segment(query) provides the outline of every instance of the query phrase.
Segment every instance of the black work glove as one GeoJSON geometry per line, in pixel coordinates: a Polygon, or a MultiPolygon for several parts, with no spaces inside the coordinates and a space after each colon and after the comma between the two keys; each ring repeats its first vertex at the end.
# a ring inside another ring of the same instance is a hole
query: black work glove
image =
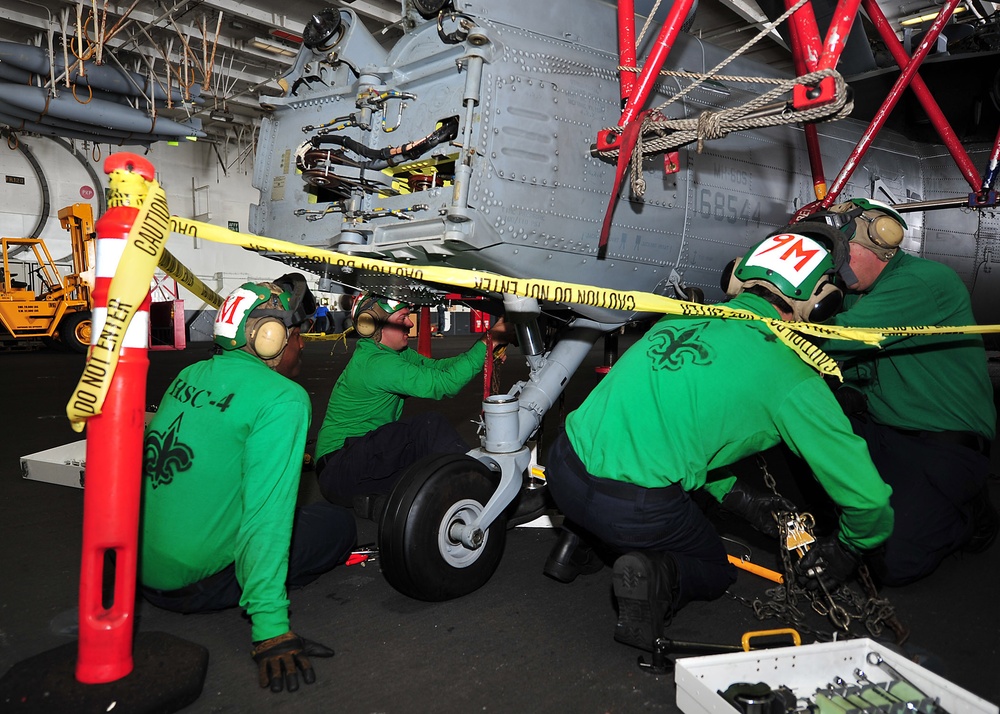
{"type": "Polygon", "coordinates": [[[308,657],[331,657],[335,654],[333,650],[321,644],[306,640],[290,631],[284,634],[259,642],[255,642],[252,656],[259,668],[259,683],[262,688],[269,687],[272,692],[280,692],[284,689],[291,693],[297,691],[299,687],[298,674],[301,670],[303,680],[308,684],[315,682],[316,676],[308,657]]]}
{"type": "Polygon", "coordinates": [[[787,499],[776,494],[759,491],[737,480],[732,489],[721,501],[722,508],[743,518],[761,533],[773,538],[777,538],[779,534],[779,526],[772,513],[783,512],[793,512],[797,510],[794,504],[787,499]]]}
{"type": "Polygon", "coordinates": [[[820,589],[820,582],[830,594],[838,587],[851,579],[861,562],[860,553],[841,542],[837,536],[833,535],[817,539],[809,548],[808,552],[794,565],[799,575],[805,577],[804,584],[807,589],[820,589]]]}

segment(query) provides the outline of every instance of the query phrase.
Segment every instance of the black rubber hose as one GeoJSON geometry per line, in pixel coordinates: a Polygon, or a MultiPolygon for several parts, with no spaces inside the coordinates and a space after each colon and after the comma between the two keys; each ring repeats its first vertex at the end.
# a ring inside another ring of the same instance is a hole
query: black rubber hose
{"type": "Polygon", "coordinates": [[[411,160],[417,158],[439,144],[452,140],[457,137],[458,129],[458,117],[450,117],[441,121],[442,126],[420,140],[396,147],[391,146],[380,149],[371,148],[351,138],[333,135],[315,136],[309,142],[316,148],[330,144],[341,146],[359,155],[374,161],[384,161],[391,166],[402,160],[411,160]]]}

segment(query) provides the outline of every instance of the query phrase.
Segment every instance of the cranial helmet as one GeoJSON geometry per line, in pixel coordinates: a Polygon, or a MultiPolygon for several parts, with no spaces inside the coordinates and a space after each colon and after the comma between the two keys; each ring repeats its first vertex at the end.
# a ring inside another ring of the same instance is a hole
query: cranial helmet
{"type": "Polygon", "coordinates": [[[363,293],[356,298],[351,314],[355,330],[360,337],[372,337],[376,342],[380,340],[382,328],[392,314],[411,307],[410,303],[394,300],[372,293],[363,293]]]}
{"type": "Polygon", "coordinates": [[[861,198],[853,198],[832,206],[826,211],[811,215],[806,220],[823,221],[847,234],[850,241],[855,242],[873,252],[884,262],[890,260],[896,253],[904,237],[904,230],[908,227],[901,215],[888,205],[874,200],[861,198]]]}
{"type": "Polygon", "coordinates": [[[835,270],[842,280],[841,284],[849,286],[859,282],[850,265],[850,237],[841,231],[822,220],[813,220],[809,217],[803,219],[796,223],[787,225],[771,234],[791,233],[805,236],[817,241],[827,249],[833,261],[835,270]]]}
{"type": "Polygon", "coordinates": [[[257,283],[245,283],[231,293],[219,309],[213,327],[214,342],[225,350],[241,349],[259,358],[273,368],[277,365],[288,341],[291,329],[295,327],[304,328],[308,326],[311,314],[315,311],[316,302],[302,274],[291,273],[282,276],[273,282],[257,283]]]}
{"type": "Polygon", "coordinates": [[[815,239],[796,233],[778,233],[767,238],[745,255],[731,262],[723,275],[723,285],[728,295],[734,296],[753,285],[760,285],[787,301],[796,320],[814,322],[822,322],[837,312],[842,304],[842,291],[831,281],[835,271],[834,262],[826,248],[815,239]]]}

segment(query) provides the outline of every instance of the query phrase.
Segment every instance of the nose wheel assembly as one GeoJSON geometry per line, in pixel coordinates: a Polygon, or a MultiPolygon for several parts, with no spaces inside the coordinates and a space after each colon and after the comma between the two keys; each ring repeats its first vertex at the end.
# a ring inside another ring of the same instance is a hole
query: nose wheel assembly
{"type": "Polygon", "coordinates": [[[477,536],[473,548],[466,545],[460,537],[464,528],[477,519],[495,491],[498,477],[484,464],[468,455],[431,455],[407,469],[391,494],[379,526],[380,562],[387,581],[404,595],[426,601],[441,601],[463,596],[481,587],[494,573],[502,556],[506,539],[506,515],[502,514],[477,536]]]}

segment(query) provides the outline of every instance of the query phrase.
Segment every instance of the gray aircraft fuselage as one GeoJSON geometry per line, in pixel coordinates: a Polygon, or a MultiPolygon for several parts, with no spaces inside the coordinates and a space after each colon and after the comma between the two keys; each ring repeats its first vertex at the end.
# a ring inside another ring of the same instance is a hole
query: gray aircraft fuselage
{"type": "MultiPolygon", "coordinates": [[[[455,6],[467,19],[462,41],[444,41],[435,21],[420,21],[386,51],[350,10],[343,9],[339,40],[332,50],[312,53],[304,47],[295,72],[286,78],[295,91],[264,100],[275,109],[261,128],[253,181],[261,201],[251,209],[250,228],[255,233],[303,244],[403,262],[485,270],[519,278],[530,277],[674,295],[673,284],[702,288],[710,302],[722,299],[718,276],[724,265],[815,199],[802,127],[791,125],[737,133],[706,143],[700,154],[692,144],[679,150],[679,172],[665,174],[663,156],[646,158],[641,168],[648,187],[642,200],[631,197],[626,184],[615,210],[606,257],[598,259],[599,234],[615,175],[615,163],[590,151],[600,129],[616,125],[621,114],[615,9],[597,0],[562,2],[457,0],[455,6]],[[374,165],[358,169],[357,154],[338,145],[323,145],[327,153],[303,162],[304,145],[322,125],[354,115],[354,124],[327,134],[354,140],[373,150],[400,147],[425,137],[444,121],[458,122],[454,138],[390,169],[406,192],[394,193],[392,177],[374,165]],[[309,221],[328,206],[347,209],[309,221]]],[[[946,211],[908,214],[904,250],[947,264],[958,272],[972,293],[979,322],[997,322],[998,286],[991,269],[999,257],[1000,222],[992,212],[946,211]]],[[[969,193],[946,150],[883,131],[842,194],[901,203],[969,193]]],[[[748,102],[767,87],[725,81],[706,83],[664,110],[672,118],[748,102]]],[[[850,119],[818,125],[825,169],[835,174],[847,159],[865,125],[850,119]]],[[[725,51],[682,32],[664,67],[702,73],[726,57],[725,51]]],[[[377,276],[332,276],[360,287],[380,287],[419,298],[424,288],[377,276]]],[[[741,58],[724,69],[725,74],[777,77],[773,69],[741,58]]],[[[661,77],[647,106],[659,106],[684,86],[675,78],[661,77]]],[[[606,323],[632,317],[611,308],[573,306],[580,315],[606,323]]],[[[969,148],[973,162],[984,163],[989,147],[969,148]]],[[[555,307],[553,295],[540,295],[542,306],[555,307]]]]}

